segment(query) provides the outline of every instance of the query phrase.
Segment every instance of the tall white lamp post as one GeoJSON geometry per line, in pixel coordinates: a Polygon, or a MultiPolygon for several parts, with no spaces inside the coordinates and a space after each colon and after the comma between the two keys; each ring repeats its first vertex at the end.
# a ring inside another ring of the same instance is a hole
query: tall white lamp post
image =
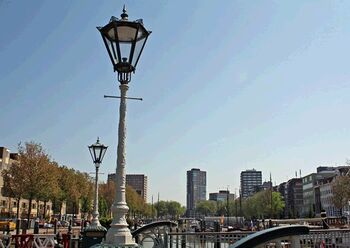
{"type": "Polygon", "coordinates": [[[134,21],[128,21],[128,16],[124,5],[123,12],[120,19],[112,16],[109,23],[103,27],[98,27],[102,37],[114,69],[118,74],[119,87],[121,95],[114,98],[120,98],[119,118],[118,137],[117,159],[116,178],[116,194],[115,200],[112,206],[112,210],[113,218],[111,226],[108,230],[105,240],[103,244],[108,247],[115,247],[136,246],[126,221],[126,215],[129,209],[126,203],[125,189],[126,177],[125,167],[126,165],[126,151],[125,147],[126,139],[126,104],[128,85],[131,79],[131,73],[135,73],[135,69],[148,37],[151,32],[146,30],[141,19],[134,21]]]}
{"type": "Polygon", "coordinates": [[[88,147],[94,164],[96,169],[95,184],[95,193],[93,211],[92,215],[93,217],[91,224],[88,228],[89,230],[91,229],[104,231],[106,229],[100,224],[99,220],[98,201],[98,180],[99,170],[100,164],[101,164],[104,157],[106,151],[108,147],[103,145],[104,144],[100,144],[99,139],[98,137],[96,143],[89,146],[88,147]]]}

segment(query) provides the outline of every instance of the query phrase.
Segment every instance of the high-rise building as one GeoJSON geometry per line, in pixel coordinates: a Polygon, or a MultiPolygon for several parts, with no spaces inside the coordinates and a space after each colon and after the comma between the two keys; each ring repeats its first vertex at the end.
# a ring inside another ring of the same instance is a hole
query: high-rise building
{"type": "MultiPolygon", "coordinates": [[[[146,202],[147,202],[147,198],[148,182],[148,177],[143,174],[126,174],[126,184],[127,186],[131,186],[144,200],[146,202]]],[[[108,180],[116,181],[116,174],[114,173],[112,174],[108,174],[108,180]]]]}
{"type": "Polygon", "coordinates": [[[262,172],[254,169],[250,170],[242,171],[240,175],[241,190],[241,194],[243,198],[249,197],[250,196],[257,192],[262,186],[262,172]]]}
{"type": "Polygon", "coordinates": [[[196,204],[197,202],[202,200],[206,200],[206,172],[199,169],[194,168],[189,171],[187,171],[187,211],[186,215],[189,217],[196,217],[195,208],[196,208],[196,204]]]}

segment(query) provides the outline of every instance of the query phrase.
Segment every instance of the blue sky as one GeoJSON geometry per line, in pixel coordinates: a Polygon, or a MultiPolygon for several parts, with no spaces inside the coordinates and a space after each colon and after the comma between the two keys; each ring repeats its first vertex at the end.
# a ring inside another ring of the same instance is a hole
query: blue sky
{"type": "Polygon", "coordinates": [[[255,168],[263,171],[263,179],[268,180],[270,171],[274,182],[279,183],[291,178],[300,168],[303,175],[313,172],[318,165],[342,165],[350,155],[350,84],[349,56],[350,32],[350,1],[235,1],[231,0],[213,1],[168,1],[164,0],[146,1],[28,1],[0,0],[0,145],[16,151],[17,143],[33,140],[41,143],[57,162],[88,173],[94,170],[87,146],[95,142],[97,136],[109,147],[101,168],[104,178],[115,171],[119,101],[112,99],[104,99],[103,95],[119,94],[118,84],[99,33],[95,27],[106,25],[112,15],[119,16],[124,2],[131,20],[143,18],[145,26],[152,31],[130,85],[129,96],[145,98],[143,102],[129,100],[127,122],[127,173],[143,173],[149,177],[149,201],[159,193],[162,200],[176,200],[186,204],[186,171],[192,168],[199,168],[207,171],[208,192],[214,192],[227,187],[232,191],[239,188],[239,171],[255,168]]]}

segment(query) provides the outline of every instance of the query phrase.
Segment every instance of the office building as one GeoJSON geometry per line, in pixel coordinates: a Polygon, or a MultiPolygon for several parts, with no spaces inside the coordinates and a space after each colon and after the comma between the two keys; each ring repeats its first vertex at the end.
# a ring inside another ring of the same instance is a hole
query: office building
{"type": "Polygon", "coordinates": [[[228,190],[221,190],[217,193],[209,193],[209,200],[213,201],[222,202],[226,202],[227,200],[232,201],[235,199],[235,195],[228,190]]]}
{"type": "Polygon", "coordinates": [[[197,202],[202,200],[206,200],[206,172],[199,169],[194,168],[189,171],[187,171],[187,210],[186,215],[189,217],[196,217],[195,208],[196,208],[196,204],[197,202]]]}
{"type": "MultiPolygon", "coordinates": [[[[131,186],[144,200],[146,202],[147,202],[147,198],[148,182],[148,177],[143,174],[126,174],[126,184],[127,186],[131,186]]],[[[108,174],[108,181],[111,180],[115,182],[116,180],[116,174],[114,173],[112,174],[108,174]]]]}
{"type": "Polygon", "coordinates": [[[303,189],[302,178],[295,178],[288,180],[285,184],[285,191],[284,195],[285,207],[285,217],[290,218],[298,218],[300,217],[302,212],[301,210],[303,206],[303,189]]]}
{"type": "Polygon", "coordinates": [[[251,196],[255,193],[261,189],[262,185],[262,172],[254,169],[250,170],[242,171],[240,175],[241,190],[241,194],[243,198],[245,198],[251,196]]]}
{"type": "MultiPolygon", "coordinates": [[[[347,173],[350,167],[348,166],[341,166],[335,167],[321,166],[317,168],[317,173],[312,173],[302,178],[303,188],[303,206],[302,211],[304,217],[310,217],[319,216],[324,207],[322,205],[322,201],[324,202],[325,199],[330,199],[332,193],[327,191],[332,185],[327,185],[327,181],[330,182],[331,178],[341,175],[343,175],[347,173]],[[322,197],[320,196],[322,192],[322,197]]],[[[337,214],[335,209],[331,210],[331,201],[328,207],[330,213],[337,214]]]]}

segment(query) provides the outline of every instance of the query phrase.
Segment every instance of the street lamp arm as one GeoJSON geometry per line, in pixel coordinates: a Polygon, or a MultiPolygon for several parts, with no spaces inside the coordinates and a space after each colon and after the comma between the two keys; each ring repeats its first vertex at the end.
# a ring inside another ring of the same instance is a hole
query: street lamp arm
{"type": "MultiPolygon", "coordinates": [[[[128,97],[124,97],[125,99],[132,100],[138,100],[143,101],[143,98],[128,97]]],[[[117,96],[104,95],[104,98],[116,98],[120,99],[123,97],[117,96]]]]}

